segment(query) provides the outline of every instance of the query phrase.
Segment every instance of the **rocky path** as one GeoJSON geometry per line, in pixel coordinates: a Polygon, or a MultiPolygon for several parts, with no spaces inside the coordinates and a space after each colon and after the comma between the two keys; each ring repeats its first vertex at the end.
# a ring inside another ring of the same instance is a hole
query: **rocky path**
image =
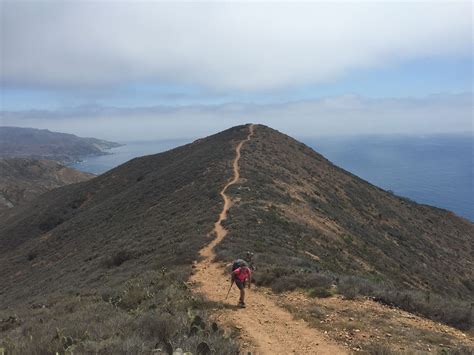
{"type": "Polygon", "coordinates": [[[221,224],[227,217],[227,212],[232,206],[232,201],[226,194],[226,190],[232,185],[238,183],[240,178],[239,163],[242,145],[251,140],[254,133],[255,125],[248,125],[249,135],[237,145],[235,158],[233,162],[233,177],[225,186],[220,193],[224,201],[224,206],[214,227],[215,239],[199,252],[204,259],[196,265],[196,271],[191,280],[195,286],[195,290],[205,295],[208,299],[226,305],[221,309],[216,311],[215,318],[223,326],[236,328],[240,331],[241,349],[245,353],[250,351],[254,354],[342,354],[348,353],[346,349],[332,342],[318,330],[311,328],[302,320],[295,320],[287,310],[278,306],[276,302],[265,291],[252,289],[246,293],[247,308],[241,309],[236,306],[238,298],[238,289],[234,286],[228,300],[224,300],[230,283],[229,277],[223,274],[224,265],[213,261],[215,256],[213,249],[227,235],[227,231],[221,224]]]}

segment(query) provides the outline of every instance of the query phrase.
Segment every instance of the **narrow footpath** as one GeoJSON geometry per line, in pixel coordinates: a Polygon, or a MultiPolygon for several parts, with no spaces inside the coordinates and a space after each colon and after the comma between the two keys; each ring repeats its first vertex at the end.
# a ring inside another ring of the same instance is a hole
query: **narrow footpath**
{"type": "Polygon", "coordinates": [[[214,318],[217,322],[227,328],[237,328],[240,332],[241,351],[245,354],[249,352],[257,354],[348,354],[347,350],[329,340],[326,336],[316,329],[312,328],[302,320],[295,320],[287,310],[278,306],[268,295],[269,291],[252,288],[246,292],[246,309],[241,309],[236,306],[238,299],[238,288],[234,286],[228,299],[224,300],[231,280],[223,272],[225,265],[213,261],[215,257],[214,247],[221,242],[227,234],[227,230],[221,224],[227,217],[227,212],[232,206],[232,201],[226,194],[227,189],[238,182],[240,178],[239,162],[243,145],[251,140],[255,129],[255,125],[248,125],[249,133],[247,137],[238,144],[235,150],[236,154],[233,164],[233,177],[225,186],[220,193],[224,202],[224,206],[214,227],[215,239],[200,251],[203,260],[196,264],[196,271],[190,280],[195,286],[195,291],[201,293],[208,299],[226,305],[221,309],[215,311],[214,318]]]}

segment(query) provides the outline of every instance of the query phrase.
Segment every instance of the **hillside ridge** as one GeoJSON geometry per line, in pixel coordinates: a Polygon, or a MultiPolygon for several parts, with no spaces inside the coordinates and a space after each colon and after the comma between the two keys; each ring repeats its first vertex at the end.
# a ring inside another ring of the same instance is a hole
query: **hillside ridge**
{"type": "Polygon", "coordinates": [[[45,129],[26,128],[20,127],[0,126],[0,158],[20,158],[43,159],[55,160],[65,164],[69,164],[89,156],[94,156],[107,154],[109,149],[122,146],[122,144],[101,139],[80,137],[70,134],[50,131],[45,129]]]}
{"type": "Polygon", "coordinates": [[[336,166],[307,146],[268,127],[256,125],[254,139],[244,147],[240,168],[246,178],[238,189],[232,188],[228,192],[241,202],[234,205],[230,213],[231,221],[228,225],[229,233],[239,238],[228,238],[216,248],[218,258],[228,260],[240,243],[245,243],[256,252],[264,252],[259,263],[268,264],[269,272],[273,272],[275,264],[296,265],[296,260],[308,270],[327,270],[338,274],[369,275],[372,280],[389,282],[404,288],[415,288],[467,299],[474,299],[473,269],[465,266],[472,265],[474,224],[445,210],[419,204],[408,199],[396,196],[375,186],[336,166]]]}
{"type": "Polygon", "coordinates": [[[20,158],[12,158],[4,159],[0,158],[0,211],[20,205],[32,200],[41,194],[52,189],[73,183],[84,181],[92,178],[96,175],[87,173],[71,168],[65,166],[55,161],[20,158]]]}
{"type": "MultiPolygon", "coordinates": [[[[237,327],[241,333],[241,339],[245,341],[241,352],[250,352],[258,354],[281,354],[291,352],[302,353],[316,350],[318,354],[346,354],[345,349],[331,342],[315,329],[309,327],[303,322],[294,320],[290,313],[277,305],[271,298],[267,297],[265,293],[254,292],[248,296],[251,300],[246,309],[240,309],[236,312],[237,307],[231,305],[227,300],[224,310],[219,312],[215,317],[221,324],[237,327]]],[[[214,239],[200,251],[201,261],[195,264],[196,270],[190,281],[195,284],[198,292],[202,292],[207,298],[215,302],[221,303],[225,295],[225,287],[228,283],[228,277],[224,276],[225,264],[214,262],[215,255],[214,248],[227,236],[227,230],[222,226],[222,222],[226,220],[228,211],[232,206],[232,200],[226,195],[226,191],[229,187],[238,183],[240,179],[239,161],[241,157],[241,149],[245,143],[250,141],[254,133],[254,124],[248,126],[249,135],[235,147],[235,157],[232,164],[233,172],[233,178],[225,185],[220,194],[225,204],[213,229],[214,239]]]]}

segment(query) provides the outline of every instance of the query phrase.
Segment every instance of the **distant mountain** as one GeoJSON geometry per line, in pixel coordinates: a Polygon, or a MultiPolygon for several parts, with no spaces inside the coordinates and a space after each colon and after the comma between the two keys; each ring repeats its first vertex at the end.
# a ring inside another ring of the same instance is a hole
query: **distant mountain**
{"type": "Polygon", "coordinates": [[[108,149],[121,146],[121,144],[94,138],[84,138],[69,134],[54,132],[43,129],[24,128],[16,127],[5,127],[0,127],[0,158],[22,158],[45,159],[56,160],[67,164],[88,156],[93,156],[107,154],[108,149]]]}
{"type": "Polygon", "coordinates": [[[28,202],[45,192],[58,187],[91,179],[94,175],[66,167],[56,161],[14,158],[8,159],[0,159],[0,211],[14,207],[28,202]]]}
{"type": "MultiPolygon", "coordinates": [[[[119,341],[124,344],[147,332],[126,333],[139,326],[132,316],[156,310],[174,317],[204,309],[206,305],[188,295],[185,282],[193,271],[192,262],[201,258],[198,251],[213,239],[211,232],[223,205],[220,191],[233,176],[232,167],[236,146],[248,136],[248,126],[239,126],[166,152],[134,159],[91,180],[53,190],[21,208],[0,225],[0,308],[17,310],[26,317],[33,317],[25,307],[45,307],[41,322],[48,318],[47,329],[79,327],[88,334],[88,343],[78,341],[84,352],[111,345],[103,339],[118,339],[114,321],[103,324],[104,315],[96,318],[83,312],[103,312],[113,318],[121,308],[134,311],[123,315],[128,320],[119,341]],[[98,304],[101,298],[116,308],[98,304]],[[92,306],[84,306],[88,296],[92,306]],[[93,340],[96,347],[86,348],[93,340]],[[100,325],[101,331],[89,331],[100,325]],[[57,319],[69,319],[59,324],[57,319]]],[[[276,291],[313,288],[318,283],[343,291],[355,279],[358,291],[370,296],[374,285],[390,287],[405,303],[404,308],[414,307],[408,292],[423,292],[425,304],[439,297],[469,305],[474,299],[474,224],[448,211],[424,205],[393,195],[339,168],[305,145],[268,127],[256,124],[253,136],[241,149],[240,179],[225,192],[233,200],[227,219],[222,223],[229,232],[216,249],[218,259],[228,262],[250,249],[254,254],[256,284],[269,286],[276,291]]],[[[459,325],[468,329],[473,324],[468,312],[466,317],[461,309],[459,325]]],[[[430,316],[438,320],[439,313],[430,316]]]]}

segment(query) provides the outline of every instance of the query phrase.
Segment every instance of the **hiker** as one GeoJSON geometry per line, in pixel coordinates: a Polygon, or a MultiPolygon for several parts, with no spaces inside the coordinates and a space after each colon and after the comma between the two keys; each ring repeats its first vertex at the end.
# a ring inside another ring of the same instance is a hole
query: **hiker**
{"type": "Polygon", "coordinates": [[[235,282],[240,291],[240,296],[238,306],[245,309],[245,287],[248,282],[248,287],[250,290],[251,284],[251,276],[252,272],[246,262],[241,260],[237,260],[234,264],[232,271],[232,282],[235,282]]]}

